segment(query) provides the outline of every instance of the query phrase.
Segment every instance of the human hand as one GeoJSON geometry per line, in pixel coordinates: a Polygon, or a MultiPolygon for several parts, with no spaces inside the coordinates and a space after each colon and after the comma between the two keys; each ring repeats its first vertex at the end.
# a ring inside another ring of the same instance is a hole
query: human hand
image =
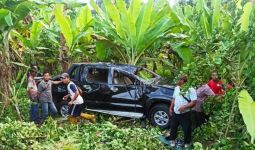
{"type": "Polygon", "coordinates": [[[63,100],[67,100],[69,96],[67,95],[63,97],[63,100]]]}
{"type": "Polygon", "coordinates": [[[186,105],[182,105],[179,109],[178,111],[182,112],[181,113],[185,111],[186,107],[186,105]]]}
{"type": "Polygon", "coordinates": [[[72,100],[69,102],[68,103],[69,106],[73,105],[73,101],[72,100]]]}

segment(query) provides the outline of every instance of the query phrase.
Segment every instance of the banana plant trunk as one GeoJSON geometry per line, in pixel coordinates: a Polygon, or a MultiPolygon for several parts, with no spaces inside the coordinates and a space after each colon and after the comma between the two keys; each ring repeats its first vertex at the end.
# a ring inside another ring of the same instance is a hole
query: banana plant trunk
{"type": "Polygon", "coordinates": [[[61,32],[60,39],[60,47],[59,51],[60,50],[59,54],[59,58],[61,63],[62,71],[63,72],[67,71],[69,66],[69,61],[68,50],[69,50],[67,46],[66,45],[66,41],[62,33],[61,32]]]}
{"type": "Polygon", "coordinates": [[[11,94],[10,89],[11,79],[12,75],[10,62],[9,47],[9,43],[8,39],[9,35],[9,31],[5,31],[4,33],[3,31],[3,45],[2,49],[0,46],[1,51],[0,52],[0,69],[1,67],[0,74],[0,80],[1,78],[0,86],[0,90],[1,94],[0,95],[1,101],[3,101],[4,105],[5,106],[9,104],[10,102],[9,98],[11,94]]]}

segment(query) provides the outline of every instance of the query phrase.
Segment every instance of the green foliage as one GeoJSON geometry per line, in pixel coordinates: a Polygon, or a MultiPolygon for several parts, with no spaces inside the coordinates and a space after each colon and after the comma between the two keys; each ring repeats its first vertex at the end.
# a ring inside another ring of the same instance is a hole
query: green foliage
{"type": "Polygon", "coordinates": [[[5,123],[0,123],[0,134],[2,135],[0,139],[0,149],[13,149],[11,148],[19,149],[17,148],[24,149],[82,149],[86,150],[95,149],[117,149],[115,150],[124,149],[135,149],[137,150],[146,148],[147,149],[157,149],[161,150],[165,149],[163,145],[157,140],[159,134],[160,134],[159,130],[155,128],[147,129],[124,127],[119,127],[115,125],[108,121],[103,121],[97,124],[85,124],[73,125],[66,123],[60,126],[53,119],[48,119],[46,123],[40,128],[36,127],[35,124],[31,123],[12,121],[10,120],[5,123]]]}
{"type": "Polygon", "coordinates": [[[31,4],[33,4],[34,3],[30,3],[25,1],[20,0],[22,1],[13,2],[13,4],[7,2],[2,2],[3,7],[0,10],[0,30],[3,31],[9,28],[9,29],[15,27],[15,26],[16,24],[16,27],[20,20],[27,16],[31,9],[31,4]],[[11,6],[8,6],[9,5],[11,6]]]}
{"type": "MultiPolygon", "coordinates": [[[[100,1],[102,5],[90,2],[96,13],[92,15],[88,5],[84,6],[60,0],[61,4],[51,0],[42,2],[39,6],[24,0],[15,1],[3,0],[0,3],[0,28],[1,32],[0,39],[0,50],[4,45],[10,56],[3,52],[3,58],[8,55],[9,64],[21,65],[20,61],[28,64],[32,62],[37,62],[42,66],[49,69],[53,72],[58,73],[59,63],[58,64],[60,32],[64,35],[69,50],[68,54],[72,61],[81,62],[88,59],[92,61],[100,60],[144,65],[163,76],[165,84],[175,84],[172,80],[182,73],[189,74],[189,86],[197,86],[207,83],[212,70],[217,70],[225,83],[230,80],[235,84],[235,89],[228,92],[224,98],[214,98],[207,101],[204,106],[206,112],[211,114],[210,122],[194,131],[194,149],[254,149],[255,145],[245,142],[250,139],[249,134],[253,132],[250,128],[250,123],[247,131],[244,126],[247,121],[243,120],[237,108],[237,101],[239,90],[245,88],[254,97],[255,80],[254,76],[255,72],[254,52],[255,46],[255,15],[254,4],[248,1],[198,0],[193,3],[182,2],[173,8],[169,7],[165,0],[161,0],[157,3],[151,0],[144,4],[141,0],[132,0],[128,4],[121,0],[116,0],[116,4],[109,0],[100,1]],[[91,40],[91,35],[95,40],[91,40]]],[[[102,119],[95,125],[87,124],[71,125],[65,122],[60,124],[50,118],[40,129],[31,123],[17,122],[17,111],[21,113],[21,119],[28,122],[29,106],[29,101],[26,97],[26,90],[21,85],[19,80],[10,83],[12,94],[10,98],[13,104],[4,109],[1,102],[1,116],[0,131],[0,149],[147,149],[165,149],[156,138],[162,133],[157,129],[150,126],[147,130],[128,124],[116,126],[113,119],[108,116],[102,119]]]]}
{"type": "MultiPolygon", "coordinates": [[[[233,123],[231,124],[229,133],[228,138],[224,137],[224,133],[227,127],[227,123],[226,122],[231,114],[231,104],[232,104],[235,97],[235,90],[232,90],[227,93],[224,98],[222,97],[217,97],[211,98],[206,100],[206,102],[203,106],[203,109],[204,107],[206,113],[210,115],[210,121],[207,123],[201,126],[201,128],[197,128],[193,133],[194,138],[193,141],[202,143],[204,149],[220,149],[218,148],[225,149],[254,149],[255,145],[254,144],[250,144],[245,141],[250,140],[250,138],[244,126],[241,114],[239,113],[236,114],[233,119],[233,123]]],[[[235,111],[238,112],[240,111],[235,111]]]]}
{"type": "MultiPolygon", "coordinates": [[[[128,8],[123,0],[118,0],[115,5],[110,1],[104,1],[104,6],[101,10],[92,0],[91,3],[98,15],[96,21],[96,32],[99,36],[95,35],[95,39],[99,42],[103,43],[105,47],[109,47],[113,50],[110,51],[112,56],[120,62],[132,64],[137,64],[150,48],[152,48],[154,44],[161,41],[167,33],[171,32],[172,28],[178,24],[167,15],[174,12],[170,12],[170,8],[165,2],[159,6],[151,0],[149,0],[147,4],[140,2],[142,1],[133,0],[128,8]]],[[[98,48],[96,53],[106,53],[104,48],[98,48]]]]}
{"type": "Polygon", "coordinates": [[[37,140],[41,138],[42,134],[41,136],[40,128],[38,128],[34,125],[36,124],[24,122],[14,121],[9,120],[9,122],[5,123],[0,123],[0,131],[1,135],[0,142],[0,148],[3,149],[32,149],[36,144],[37,146],[38,142],[37,140]]]}
{"type": "Polygon", "coordinates": [[[68,48],[69,46],[70,51],[74,50],[75,46],[79,43],[77,42],[84,42],[88,44],[90,41],[91,28],[90,28],[93,24],[93,20],[91,11],[89,10],[88,6],[82,7],[80,9],[76,14],[75,18],[70,15],[64,14],[66,13],[64,7],[66,6],[63,4],[56,4],[55,7],[55,11],[56,21],[60,28],[61,33],[64,35],[68,48]]]}
{"type": "Polygon", "coordinates": [[[253,115],[254,113],[255,107],[255,103],[252,98],[246,90],[242,90],[239,95],[238,101],[239,103],[239,108],[242,115],[248,131],[251,136],[251,142],[253,145],[255,138],[255,116],[253,115]]]}
{"type": "Polygon", "coordinates": [[[68,47],[71,48],[73,40],[73,35],[71,27],[71,22],[70,18],[64,15],[65,11],[64,13],[64,4],[56,4],[55,8],[55,12],[54,13],[56,18],[56,22],[59,24],[61,31],[64,36],[68,47]]]}
{"type": "Polygon", "coordinates": [[[39,43],[40,35],[41,34],[43,25],[42,22],[38,21],[34,21],[31,28],[30,39],[31,44],[32,48],[36,48],[37,47],[39,43]]]}
{"type": "Polygon", "coordinates": [[[244,6],[243,11],[244,11],[240,19],[241,28],[239,29],[242,31],[248,31],[249,21],[251,19],[249,19],[252,9],[252,2],[247,2],[244,6]]]}

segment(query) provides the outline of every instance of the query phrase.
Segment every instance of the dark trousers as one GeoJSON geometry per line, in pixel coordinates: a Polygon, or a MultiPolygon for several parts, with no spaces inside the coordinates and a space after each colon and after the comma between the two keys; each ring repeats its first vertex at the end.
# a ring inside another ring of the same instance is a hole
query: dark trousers
{"type": "Polygon", "coordinates": [[[206,123],[209,119],[209,115],[207,115],[203,112],[192,111],[191,117],[192,121],[192,129],[194,129],[201,126],[202,124],[206,123]]]}
{"type": "Polygon", "coordinates": [[[182,128],[184,132],[184,144],[189,144],[191,141],[191,133],[192,135],[191,125],[190,112],[185,112],[187,113],[179,114],[174,114],[172,118],[171,130],[169,139],[171,140],[175,140],[177,137],[178,126],[181,125],[182,128]]]}
{"type": "Polygon", "coordinates": [[[72,117],[77,117],[81,115],[81,113],[84,108],[83,104],[74,104],[70,106],[68,111],[69,115],[74,116],[72,117]]]}

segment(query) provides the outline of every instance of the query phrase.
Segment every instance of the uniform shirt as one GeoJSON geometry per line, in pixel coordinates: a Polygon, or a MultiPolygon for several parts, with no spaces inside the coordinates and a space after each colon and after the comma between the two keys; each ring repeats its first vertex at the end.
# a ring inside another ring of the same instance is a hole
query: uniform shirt
{"type": "MultiPolygon", "coordinates": [[[[67,87],[68,93],[70,94],[72,101],[75,95],[75,93],[78,89],[76,85],[71,81],[70,82],[67,87]]],[[[73,104],[82,104],[83,103],[83,99],[80,95],[76,98],[77,99],[73,101],[73,104]]]]}
{"type": "Polygon", "coordinates": [[[206,84],[200,87],[196,90],[197,96],[197,98],[196,105],[191,109],[196,111],[198,112],[202,112],[202,108],[201,107],[205,100],[206,99],[210,96],[214,96],[215,95],[213,91],[212,92],[211,88],[206,84]]]}
{"type": "MultiPolygon", "coordinates": [[[[181,95],[180,86],[176,86],[174,92],[173,97],[175,101],[174,110],[175,114],[181,114],[181,113],[180,111],[179,113],[179,108],[183,105],[189,104],[188,103],[188,101],[181,95]]],[[[187,98],[192,101],[195,101],[197,98],[196,90],[193,88],[189,88],[187,92],[183,95],[187,98]]],[[[185,113],[191,110],[192,109],[187,109],[183,112],[182,113],[185,113]]]]}
{"type": "Polygon", "coordinates": [[[38,86],[38,90],[40,93],[39,100],[42,102],[51,102],[53,100],[52,95],[52,81],[50,80],[46,82],[47,81],[42,80],[38,86]]]}
{"type": "Polygon", "coordinates": [[[30,94],[29,97],[33,99],[34,101],[37,96],[37,93],[38,91],[36,83],[32,76],[29,76],[28,81],[27,90],[28,92],[31,88],[31,93],[28,94],[30,94]]]}
{"type": "Polygon", "coordinates": [[[214,94],[219,95],[225,94],[223,92],[222,85],[222,81],[215,82],[214,80],[210,80],[208,83],[208,85],[214,93],[214,94]]]}

